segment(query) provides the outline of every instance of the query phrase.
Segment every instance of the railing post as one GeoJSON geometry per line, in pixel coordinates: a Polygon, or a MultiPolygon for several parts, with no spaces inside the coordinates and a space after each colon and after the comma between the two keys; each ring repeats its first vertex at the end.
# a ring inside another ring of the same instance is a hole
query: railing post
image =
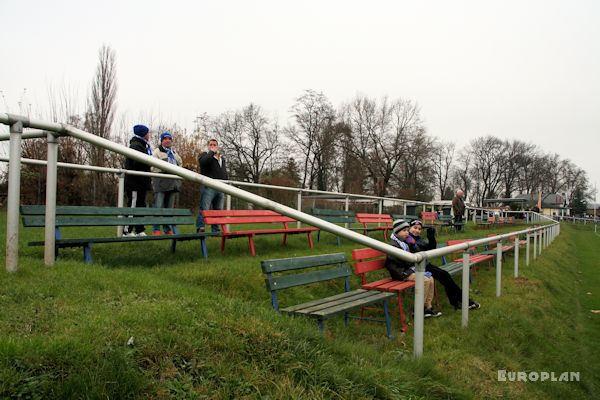
{"type": "Polygon", "coordinates": [[[502,240],[499,240],[497,244],[496,259],[496,296],[499,297],[501,296],[501,285],[502,263],[502,240]]]}
{"type": "Polygon", "coordinates": [[[469,312],[468,314],[469,300],[469,284],[470,262],[470,255],[467,251],[463,255],[462,285],[462,303],[461,307],[462,321],[462,327],[465,328],[468,326],[468,320],[469,312]]]}
{"type": "Polygon", "coordinates": [[[519,240],[518,236],[515,237],[514,250],[514,277],[517,278],[518,276],[518,271],[519,265],[518,267],[519,261],[519,249],[520,245],[519,244],[519,240]]]}
{"type": "MultiPolygon", "coordinates": [[[[117,207],[121,208],[124,207],[124,200],[125,192],[124,188],[125,174],[124,172],[120,172],[118,175],[118,182],[117,207]]],[[[122,237],[123,233],[123,226],[117,226],[117,237],[122,237]]]]}
{"type": "MultiPolygon", "coordinates": [[[[301,212],[302,210],[302,190],[299,190],[297,196],[297,210],[301,212]]],[[[301,226],[301,221],[297,221],[297,228],[300,228],[301,226]]]]}
{"type": "Polygon", "coordinates": [[[55,244],[56,206],[57,174],[58,148],[58,138],[48,131],[47,136],[47,168],[46,191],[45,222],[45,226],[44,261],[46,266],[53,266],[55,262],[55,244]]]}
{"type": "Polygon", "coordinates": [[[533,246],[532,250],[533,260],[535,261],[537,257],[537,239],[538,231],[534,231],[533,234],[533,246]]]}
{"type": "Polygon", "coordinates": [[[403,206],[403,211],[404,209],[403,214],[406,215],[407,215],[407,203],[404,203],[403,206]]]}
{"type": "MultiPolygon", "coordinates": [[[[345,210],[346,212],[349,211],[349,196],[346,196],[345,199],[345,210]]],[[[344,225],[346,229],[349,229],[350,225],[349,223],[345,223],[344,225]]]]}
{"type": "Polygon", "coordinates": [[[415,358],[421,358],[423,351],[424,315],[424,274],[426,266],[426,259],[416,265],[415,291],[414,312],[414,343],[413,350],[415,358]]]}
{"type": "Polygon", "coordinates": [[[531,236],[528,231],[526,234],[526,266],[529,266],[530,260],[530,236],[531,236]]]}
{"type": "Polygon", "coordinates": [[[539,247],[539,251],[538,255],[541,256],[542,252],[542,246],[543,236],[542,238],[543,233],[543,229],[541,229],[540,228],[539,233],[540,236],[538,241],[539,247]]]}
{"type": "Polygon", "coordinates": [[[16,272],[18,268],[19,230],[19,213],[20,191],[21,157],[21,136],[23,128],[22,121],[14,122],[10,127],[9,161],[8,180],[7,205],[7,225],[6,248],[6,270],[9,272],[16,272]]]}

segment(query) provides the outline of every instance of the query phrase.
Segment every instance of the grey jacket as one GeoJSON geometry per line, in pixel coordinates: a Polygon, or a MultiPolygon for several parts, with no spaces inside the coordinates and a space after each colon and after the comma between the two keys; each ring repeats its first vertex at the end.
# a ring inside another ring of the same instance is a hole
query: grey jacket
{"type": "MultiPolygon", "coordinates": [[[[152,187],[154,192],[180,191],[182,183],[181,180],[165,178],[160,178],[152,177],[152,187]]],[[[157,158],[163,161],[168,162],[167,150],[161,145],[153,150],[153,157],[157,158]]],[[[180,156],[173,149],[177,166],[182,166],[182,160],[180,156]]],[[[152,166],[151,171],[157,173],[162,173],[163,171],[152,166]]]]}

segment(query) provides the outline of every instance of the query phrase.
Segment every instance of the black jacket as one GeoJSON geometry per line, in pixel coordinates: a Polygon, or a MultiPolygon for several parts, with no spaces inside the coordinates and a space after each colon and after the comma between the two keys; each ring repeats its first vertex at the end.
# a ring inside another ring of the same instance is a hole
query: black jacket
{"type": "Polygon", "coordinates": [[[214,179],[218,179],[227,180],[228,178],[226,163],[225,157],[221,156],[222,165],[219,165],[219,161],[214,157],[215,152],[211,151],[207,151],[209,152],[204,152],[199,155],[198,160],[200,168],[200,173],[204,175],[214,179]]]}
{"type": "MultiPolygon", "coordinates": [[[[151,178],[146,176],[137,176],[125,174],[125,191],[142,191],[151,189],[151,178]]],[[[125,163],[125,169],[132,170],[150,172],[151,167],[150,166],[129,158],[126,158],[125,163]]],[[[147,155],[146,143],[144,140],[136,136],[134,136],[130,141],[130,148],[141,152],[147,155]]]]}
{"type": "MultiPolygon", "coordinates": [[[[391,255],[387,255],[385,262],[385,267],[388,271],[393,279],[402,281],[407,279],[409,275],[415,272],[414,265],[406,261],[397,258],[391,255]]],[[[397,242],[391,239],[389,244],[395,247],[399,248],[403,250],[397,242]]]]}

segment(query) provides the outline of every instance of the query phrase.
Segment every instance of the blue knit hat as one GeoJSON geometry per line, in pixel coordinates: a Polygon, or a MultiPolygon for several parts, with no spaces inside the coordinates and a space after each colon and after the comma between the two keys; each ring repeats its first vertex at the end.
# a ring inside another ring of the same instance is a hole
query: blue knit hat
{"type": "Polygon", "coordinates": [[[143,137],[149,132],[149,128],[144,125],[135,125],[133,128],[133,133],[137,136],[143,137]]]}
{"type": "Polygon", "coordinates": [[[173,139],[173,138],[170,132],[166,131],[162,133],[161,132],[160,138],[160,142],[161,142],[166,138],[168,138],[173,139]]]}

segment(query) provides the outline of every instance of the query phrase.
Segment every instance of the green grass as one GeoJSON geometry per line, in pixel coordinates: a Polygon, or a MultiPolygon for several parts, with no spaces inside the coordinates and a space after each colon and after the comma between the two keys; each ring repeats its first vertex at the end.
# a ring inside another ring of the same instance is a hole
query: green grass
{"type": "MultiPolygon", "coordinates": [[[[257,257],[250,257],[245,238],[228,242],[225,254],[218,252],[218,239],[209,240],[209,260],[202,259],[196,242],[180,243],[176,255],[170,255],[168,242],[160,243],[98,245],[94,249],[94,265],[81,263],[81,249],[63,250],[55,268],[43,267],[43,249],[28,247],[25,242],[43,238],[41,229],[21,229],[20,263],[18,273],[0,272],[0,398],[218,398],[356,398],[597,398],[600,394],[600,316],[589,311],[600,308],[600,277],[596,255],[600,239],[589,227],[564,225],[561,236],[529,267],[520,256],[521,278],[512,279],[512,257],[504,261],[502,297],[495,298],[495,270],[483,266],[475,276],[472,296],[482,303],[482,309],[472,312],[468,329],[461,329],[460,312],[452,311],[441,293],[442,317],[425,323],[424,357],[418,361],[412,358],[412,333],[400,336],[394,319],[395,340],[387,341],[383,324],[353,322],[345,328],[341,318],[330,321],[325,336],[320,335],[313,321],[282,316],[272,311],[260,267],[261,259],[350,251],[357,246],[346,240],[338,248],[332,235],[324,234],[313,250],[307,248],[305,235],[292,236],[284,249],[276,236],[256,238],[257,257]],[[497,382],[497,369],[513,371],[580,371],[581,382],[497,382]]],[[[331,294],[340,287],[333,284],[283,291],[281,299],[285,305],[331,294]]],[[[74,229],[65,236],[114,234],[113,228],[89,230],[74,229]]],[[[480,237],[491,232],[470,227],[463,233],[441,238],[480,237]]],[[[5,244],[5,214],[1,215],[0,243],[5,244]]],[[[510,231],[511,226],[493,232],[510,231]]]]}

